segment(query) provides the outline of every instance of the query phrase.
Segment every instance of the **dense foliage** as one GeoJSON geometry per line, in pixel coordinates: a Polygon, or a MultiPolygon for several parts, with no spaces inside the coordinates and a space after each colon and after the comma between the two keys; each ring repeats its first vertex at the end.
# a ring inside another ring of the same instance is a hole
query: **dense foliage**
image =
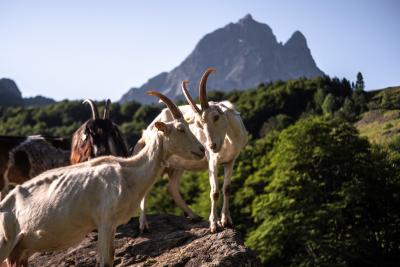
{"type": "MultiPolygon", "coordinates": [[[[365,93],[363,77],[359,73],[356,83],[352,84],[347,80],[327,77],[261,84],[256,89],[231,93],[210,92],[210,99],[215,100],[227,99],[233,102],[240,113],[252,138],[238,159],[233,173],[231,189],[232,193],[231,212],[236,228],[244,235],[247,245],[257,251],[265,266],[395,266],[400,260],[400,217],[398,209],[400,205],[400,138],[396,138],[387,146],[371,145],[367,139],[361,137],[353,124],[363,112],[373,109],[394,109],[399,107],[399,94],[380,92],[365,93]]],[[[76,101],[65,101],[43,108],[0,108],[0,134],[22,135],[43,133],[48,135],[69,136],[85,120],[90,117],[90,108],[76,101]]],[[[159,113],[161,106],[143,106],[133,101],[123,105],[113,104],[111,116],[126,135],[130,144],[134,144],[147,124],[159,113]]],[[[206,172],[184,173],[182,180],[181,193],[193,209],[204,218],[208,217],[210,206],[208,176],[206,172]]],[[[167,180],[163,177],[151,192],[148,209],[154,213],[167,212],[181,214],[180,210],[175,206],[166,189],[167,180]]],[[[100,102],[99,108],[105,104],[100,102]]]]}
{"type": "Polygon", "coordinates": [[[255,230],[249,232],[247,243],[261,253],[262,259],[274,266],[304,266],[329,265],[377,266],[387,261],[394,261],[400,245],[397,233],[400,225],[400,217],[396,209],[400,205],[399,188],[399,167],[388,161],[389,154],[381,151],[374,151],[366,140],[359,137],[354,127],[348,124],[336,121],[327,121],[320,118],[314,118],[309,120],[302,120],[282,132],[278,137],[272,149],[265,158],[266,163],[250,176],[249,180],[260,180],[260,177],[268,177],[265,185],[255,197],[252,203],[252,216],[257,226],[255,230]]]}
{"type": "MultiPolygon", "coordinates": [[[[91,117],[91,111],[89,105],[84,105],[79,101],[69,101],[65,100],[45,107],[21,107],[5,108],[0,107],[0,134],[7,135],[19,135],[40,134],[54,136],[70,137],[81,124],[91,117]]],[[[130,144],[135,144],[141,134],[142,129],[146,127],[161,110],[161,106],[143,106],[135,102],[130,102],[124,105],[112,104],[110,116],[115,123],[119,124],[127,139],[130,144]]],[[[98,108],[101,112],[105,102],[98,102],[98,108]]]]}

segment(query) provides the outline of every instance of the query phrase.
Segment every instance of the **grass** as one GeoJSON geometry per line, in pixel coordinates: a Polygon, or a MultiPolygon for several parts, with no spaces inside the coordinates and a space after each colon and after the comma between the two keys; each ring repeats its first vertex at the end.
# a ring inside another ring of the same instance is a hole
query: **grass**
{"type": "Polygon", "coordinates": [[[394,110],[375,110],[369,111],[363,114],[361,119],[355,125],[359,131],[361,136],[367,137],[371,142],[377,144],[386,145],[390,143],[394,138],[400,134],[400,112],[399,108],[394,110]]]}
{"type": "Polygon", "coordinates": [[[392,87],[388,87],[383,89],[371,91],[367,92],[367,93],[369,100],[369,104],[368,102],[369,109],[376,109],[380,108],[389,109],[399,109],[400,107],[400,86],[396,86],[392,87]]]}

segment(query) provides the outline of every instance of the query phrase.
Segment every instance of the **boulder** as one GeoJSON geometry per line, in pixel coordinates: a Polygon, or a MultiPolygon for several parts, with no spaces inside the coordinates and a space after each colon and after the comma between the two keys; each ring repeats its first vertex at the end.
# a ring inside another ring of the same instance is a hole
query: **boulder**
{"type": "MultiPolygon", "coordinates": [[[[207,222],[192,222],[186,218],[170,215],[154,215],[148,217],[151,232],[139,235],[137,218],[132,219],[128,224],[119,227],[115,235],[115,257],[114,266],[238,266],[257,266],[261,265],[255,253],[244,246],[240,233],[232,229],[225,229],[215,234],[210,234],[207,222]]],[[[97,248],[97,233],[92,232],[77,247],[62,251],[49,253],[38,253],[31,257],[30,262],[31,266],[96,266],[97,248]]]]}

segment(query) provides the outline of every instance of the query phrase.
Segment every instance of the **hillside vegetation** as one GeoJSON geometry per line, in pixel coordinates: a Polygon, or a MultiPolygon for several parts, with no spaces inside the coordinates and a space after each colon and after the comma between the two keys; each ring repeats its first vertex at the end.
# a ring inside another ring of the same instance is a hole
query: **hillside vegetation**
{"type": "MultiPolygon", "coordinates": [[[[368,93],[364,91],[364,84],[360,75],[354,85],[345,79],[323,77],[262,84],[251,90],[227,93],[217,92],[210,93],[210,100],[228,99],[233,102],[240,113],[251,136],[249,143],[241,154],[236,164],[232,179],[231,192],[231,214],[236,227],[244,235],[247,245],[256,251],[265,266],[396,266],[400,260],[400,171],[400,147],[397,136],[399,116],[397,96],[397,89],[368,93]]],[[[43,108],[4,108],[0,110],[0,134],[22,135],[39,133],[68,136],[90,115],[89,108],[78,102],[65,101],[43,108]]],[[[134,144],[147,124],[157,115],[162,106],[150,106],[129,102],[123,105],[113,104],[111,116],[121,127],[130,143],[134,144]]],[[[208,217],[210,206],[208,176],[206,172],[186,173],[182,179],[181,193],[193,209],[204,218],[208,217]]],[[[166,179],[161,179],[152,190],[149,202],[150,213],[181,213],[167,194],[166,179]]]]}
{"type": "Polygon", "coordinates": [[[399,142],[400,122],[400,87],[390,87],[385,89],[369,92],[368,111],[361,115],[359,121],[355,124],[361,135],[367,137],[372,142],[376,144],[386,145],[392,145],[399,142]]]}

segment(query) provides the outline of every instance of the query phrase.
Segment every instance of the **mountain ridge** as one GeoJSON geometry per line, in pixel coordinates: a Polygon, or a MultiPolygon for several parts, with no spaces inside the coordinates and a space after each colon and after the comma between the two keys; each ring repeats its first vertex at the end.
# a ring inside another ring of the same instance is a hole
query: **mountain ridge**
{"type": "Polygon", "coordinates": [[[191,82],[191,94],[197,96],[196,84],[207,67],[215,67],[218,71],[210,77],[208,84],[210,89],[214,90],[229,91],[235,89],[245,89],[256,86],[260,83],[281,80],[287,80],[302,77],[311,78],[325,74],[318,68],[312,56],[305,37],[300,31],[295,31],[285,44],[278,42],[272,30],[268,25],[255,20],[248,14],[235,23],[230,23],[225,26],[207,34],[197,43],[194,49],[179,65],[168,72],[163,72],[151,78],[140,87],[132,88],[120,98],[121,103],[133,100],[143,103],[150,103],[155,101],[144,92],[150,89],[157,89],[173,99],[181,97],[180,82],[186,79],[191,82]]]}
{"type": "Polygon", "coordinates": [[[0,106],[43,106],[55,103],[56,101],[50,98],[39,95],[33,97],[29,97],[25,98],[23,97],[21,92],[14,80],[7,78],[0,78],[0,106]]]}

